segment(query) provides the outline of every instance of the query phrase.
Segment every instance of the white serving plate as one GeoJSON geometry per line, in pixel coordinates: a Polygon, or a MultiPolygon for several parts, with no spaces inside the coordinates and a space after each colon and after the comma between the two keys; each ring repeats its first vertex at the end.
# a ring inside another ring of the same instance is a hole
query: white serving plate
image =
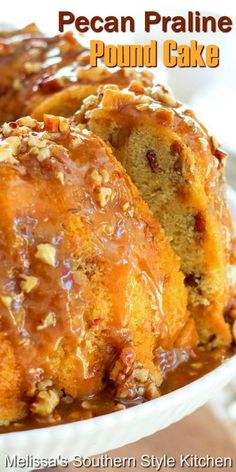
{"type": "MultiPolygon", "coordinates": [[[[136,441],[163,429],[176,422],[193,412],[204,404],[211,398],[231,380],[235,377],[236,369],[236,354],[218,368],[188,385],[164,396],[141,405],[135,406],[129,409],[90,419],[62,425],[20,432],[0,434],[0,471],[10,471],[19,472],[23,470],[29,472],[33,467],[23,467],[5,468],[5,456],[12,458],[15,456],[22,457],[32,456],[45,459],[64,457],[72,461],[78,455],[85,457],[106,452],[136,441]]],[[[229,189],[228,197],[231,210],[236,218],[236,194],[233,190],[229,189]]]]}

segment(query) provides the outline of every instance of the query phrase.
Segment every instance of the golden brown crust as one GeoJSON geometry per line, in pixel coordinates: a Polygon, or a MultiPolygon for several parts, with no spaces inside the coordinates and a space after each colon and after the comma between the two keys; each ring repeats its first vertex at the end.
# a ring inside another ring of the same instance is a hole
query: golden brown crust
{"type": "Polygon", "coordinates": [[[11,420],[22,415],[22,399],[34,415],[49,416],[58,404],[63,393],[78,398],[88,397],[104,388],[104,379],[113,383],[117,397],[128,398],[143,395],[150,390],[149,385],[159,394],[158,387],[162,381],[161,368],[153,363],[155,347],[171,350],[175,344],[179,347],[190,347],[196,344],[195,325],[187,329],[188,335],[181,339],[185,325],[189,323],[189,315],[186,309],[186,294],[178,259],[173,253],[160,228],[124,171],[104,143],[86,130],[81,131],[64,118],[45,115],[44,124],[28,117],[2,126],[0,148],[0,253],[1,257],[0,278],[0,296],[1,332],[6,338],[9,362],[9,373],[12,377],[12,396],[18,415],[4,405],[10,389],[3,376],[0,380],[2,413],[0,420],[11,420]]]}
{"type": "Polygon", "coordinates": [[[108,83],[115,83],[121,86],[127,86],[133,78],[141,78],[146,85],[151,83],[151,75],[147,73],[139,74],[132,70],[125,69],[110,71],[101,64],[96,68],[91,68],[89,64],[89,51],[76,40],[70,32],[52,37],[45,37],[33,24],[24,29],[7,35],[0,40],[0,72],[1,76],[0,93],[0,122],[10,121],[25,115],[32,114],[38,119],[42,119],[44,113],[60,114],[70,116],[76,111],[85,97],[96,92],[98,85],[108,83]]]}

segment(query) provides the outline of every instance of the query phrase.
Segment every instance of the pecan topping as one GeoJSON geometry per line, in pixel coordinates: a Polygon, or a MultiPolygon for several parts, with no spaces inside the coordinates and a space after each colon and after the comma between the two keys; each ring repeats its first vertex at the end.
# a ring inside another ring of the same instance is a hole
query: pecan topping
{"type": "Polygon", "coordinates": [[[145,391],[145,397],[149,400],[157,398],[161,395],[161,391],[160,390],[156,385],[154,382],[151,382],[146,386],[145,391]]]}
{"type": "Polygon", "coordinates": [[[0,299],[5,307],[10,308],[12,303],[12,297],[5,295],[6,296],[1,296],[0,299]]]}
{"type": "Polygon", "coordinates": [[[63,78],[46,78],[39,83],[39,87],[41,91],[45,94],[48,94],[57,92],[63,89],[64,83],[64,82],[63,78]]]}
{"type": "Polygon", "coordinates": [[[55,247],[50,244],[46,243],[44,244],[39,244],[37,247],[37,251],[35,255],[36,258],[49,265],[55,267],[56,265],[56,251],[55,247]]]}
{"type": "Polygon", "coordinates": [[[37,62],[26,62],[25,65],[25,72],[30,75],[31,74],[38,73],[41,69],[41,64],[37,62]]]}
{"type": "Polygon", "coordinates": [[[38,278],[37,278],[33,276],[29,276],[22,274],[21,277],[23,279],[21,283],[20,284],[21,289],[28,294],[29,293],[37,286],[38,282],[38,278]]]}
{"type": "Polygon", "coordinates": [[[104,207],[110,202],[112,194],[112,189],[110,188],[105,187],[101,187],[97,193],[96,197],[97,201],[103,209],[103,207],[104,207]]]}
{"type": "Polygon", "coordinates": [[[143,84],[139,81],[138,80],[134,80],[130,83],[129,88],[129,90],[137,94],[143,94],[145,91],[143,84]]]}
{"type": "Polygon", "coordinates": [[[53,411],[59,403],[60,402],[60,398],[58,394],[55,390],[51,390],[45,391],[43,390],[37,394],[35,401],[32,403],[31,408],[31,412],[37,415],[42,416],[46,416],[52,413],[53,411]]]}

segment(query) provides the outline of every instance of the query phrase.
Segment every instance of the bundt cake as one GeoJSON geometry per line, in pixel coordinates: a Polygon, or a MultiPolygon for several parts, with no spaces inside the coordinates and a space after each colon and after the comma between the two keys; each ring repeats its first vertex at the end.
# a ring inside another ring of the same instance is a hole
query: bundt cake
{"type": "Polygon", "coordinates": [[[89,398],[103,389],[107,384],[111,385],[116,399],[153,398],[159,395],[159,387],[163,381],[160,366],[153,361],[156,347],[164,351],[194,347],[197,342],[195,325],[187,310],[187,293],[179,267],[179,260],[172,250],[161,229],[124,170],[104,143],[90,132],[69,124],[66,118],[45,115],[43,123],[28,116],[1,127],[0,156],[0,314],[1,361],[0,374],[0,424],[6,424],[30,413],[40,417],[50,415],[65,395],[80,399],[89,398]]]}
{"type": "MultiPolygon", "coordinates": [[[[224,178],[225,153],[188,108],[177,101],[167,87],[152,85],[152,75],[123,69],[111,72],[102,65],[92,69],[89,64],[89,52],[69,33],[48,38],[33,24],[18,32],[0,33],[0,143],[0,404],[0,426],[31,417],[43,422],[55,421],[62,405],[77,402],[76,419],[80,419],[82,405],[101,399],[102,411],[106,412],[106,398],[117,408],[157,396],[166,391],[166,372],[197,355],[204,361],[206,352],[216,347],[213,366],[229,351],[233,336],[236,342],[236,247],[232,222],[225,199],[224,178]]],[[[189,362],[183,368],[185,380],[193,374],[189,362]]]]}
{"type": "Polygon", "coordinates": [[[174,250],[181,258],[181,268],[185,276],[185,284],[188,289],[188,307],[196,322],[201,344],[212,346],[228,345],[231,341],[230,328],[224,317],[225,310],[230,306],[235,295],[235,258],[233,261],[233,225],[226,205],[224,183],[224,168],[226,153],[220,149],[215,138],[209,136],[206,130],[187,107],[177,101],[167,87],[159,86],[146,88],[139,82],[133,80],[128,89],[119,90],[115,85],[104,86],[97,95],[88,98],[76,116],[77,122],[83,123],[98,136],[102,137],[111,147],[116,157],[122,164],[166,233],[174,250]]]}
{"type": "Polygon", "coordinates": [[[30,25],[22,30],[10,33],[4,37],[0,38],[0,122],[8,122],[29,114],[38,119],[42,119],[44,113],[55,114],[70,116],[78,109],[85,97],[96,92],[99,84],[114,83],[124,87],[128,86],[132,78],[140,78],[146,86],[151,84],[151,73],[137,73],[131,69],[122,69],[111,72],[102,63],[96,69],[89,66],[90,60],[89,51],[78,42],[71,33],[47,37],[42,34],[35,25],[30,25]]]}

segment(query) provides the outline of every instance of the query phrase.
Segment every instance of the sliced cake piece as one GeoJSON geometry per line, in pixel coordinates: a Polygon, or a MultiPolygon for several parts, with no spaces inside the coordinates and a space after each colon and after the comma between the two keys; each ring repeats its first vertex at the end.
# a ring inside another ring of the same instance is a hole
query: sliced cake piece
{"type": "Polygon", "coordinates": [[[191,110],[177,101],[167,88],[160,86],[145,89],[141,83],[134,81],[129,88],[121,91],[114,85],[103,87],[98,95],[86,100],[81,110],[77,113],[76,120],[84,124],[91,130],[106,141],[112,148],[116,157],[122,164],[156,217],[161,223],[175,251],[181,259],[181,267],[185,275],[185,283],[188,290],[188,300],[189,308],[196,321],[201,343],[210,343],[215,346],[228,344],[231,340],[230,329],[224,318],[224,312],[232,302],[235,285],[232,275],[235,271],[232,255],[232,223],[225,200],[224,171],[226,153],[221,150],[215,138],[209,136],[205,128],[199,122],[191,110]]]}

